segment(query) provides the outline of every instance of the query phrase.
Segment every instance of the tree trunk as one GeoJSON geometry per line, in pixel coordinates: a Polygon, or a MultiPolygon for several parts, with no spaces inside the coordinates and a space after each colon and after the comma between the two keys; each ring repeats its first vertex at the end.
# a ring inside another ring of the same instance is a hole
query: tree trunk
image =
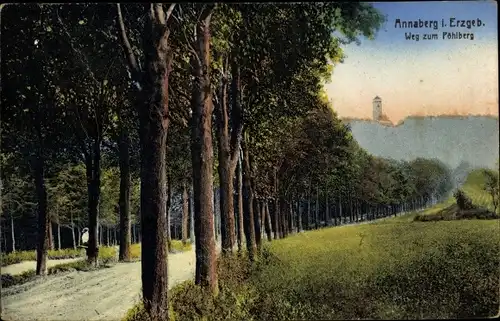
{"type": "Polygon", "coordinates": [[[254,197],[251,185],[251,169],[249,157],[249,153],[247,145],[247,138],[246,136],[242,143],[243,147],[243,166],[244,164],[243,173],[243,191],[244,221],[244,226],[247,249],[249,256],[250,261],[254,261],[257,249],[256,246],[255,223],[254,216],[254,211],[253,207],[254,197]]]}
{"type": "Polygon", "coordinates": [[[319,189],[317,186],[316,195],[316,199],[315,216],[315,229],[318,229],[319,227],[319,189]]]}
{"type": "Polygon", "coordinates": [[[47,251],[49,247],[49,230],[50,222],[49,217],[47,214],[47,193],[44,176],[44,161],[39,151],[37,157],[34,163],[34,176],[38,207],[38,219],[37,252],[37,256],[36,275],[45,275],[47,271],[46,260],[47,262],[47,251]]]}
{"type": "Polygon", "coordinates": [[[57,224],[57,234],[58,246],[58,250],[59,250],[63,249],[61,247],[61,233],[60,226],[59,222],[55,223],[57,224]]]}
{"type": "Polygon", "coordinates": [[[192,186],[191,186],[189,194],[190,195],[189,200],[189,234],[190,241],[193,245],[195,241],[194,224],[194,197],[193,193],[192,186]]]}
{"type": "Polygon", "coordinates": [[[265,199],[264,201],[263,199],[259,201],[259,210],[260,216],[261,232],[263,235],[266,231],[266,218],[265,203],[265,199]]]}
{"type": "Polygon", "coordinates": [[[311,225],[311,211],[312,201],[311,184],[309,187],[308,196],[308,200],[307,219],[306,230],[309,230],[311,225]]]}
{"type": "Polygon", "coordinates": [[[87,249],[87,258],[89,262],[97,264],[98,252],[98,216],[100,192],[100,174],[101,176],[100,163],[101,158],[100,151],[100,140],[96,139],[94,142],[89,154],[86,155],[86,174],[87,180],[88,200],[89,234],[89,239],[87,249]]]}
{"type": "Polygon", "coordinates": [[[16,248],[15,235],[14,221],[12,211],[10,216],[11,226],[11,232],[12,248],[12,252],[16,252],[16,248]]]}
{"type": "Polygon", "coordinates": [[[166,146],[169,121],[169,76],[173,57],[169,43],[170,30],[167,25],[174,3],[166,14],[161,4],[150,4],[147,10],[149,12],[142,35],[143,52],[145,56],[143,69],[138,64],[128,39],[119,4],[117,4],[119,30],[123,45],[136,89],[136,105],[139,115],[141,155],[141,165],[140,228],[144,233],[139,231],[142,242],[141,260],[142,280],[142,294],[144,306],[150,320],[168,320],[168,302],[167,298],[168,286],[168,255],[166,245],[165,227],[166,223],[166,146]]]}
{"type": "Polygon", "coordinates": [[[208,288],[215,295],[218,290],[216,267],[216,250],[214,236],[214,212],[212,208],[213,196],[213,153],[212,130],[212,114],[213,110],[210,74],[210,23],[213,8],[213,4],[202,10],[196,27],[195,56],[191,57],[192,74],[194,78],[193,85],[192,114],[192,164],[193,170],[194,192],[196,266],[195,283],[208,288]]]}
{"type": "Polygon", "coordinates": [[[73,245],[73,249],[75,249],[75,251],[77,247],[76,243],[75,232],[73,225],[74,224],[71,224],[72,228],[71,226],[72,237],[73,245]]]}
{"type": "Polygon", "coordinates": [[[48,240],[49,248],[50,250],[54,250],[55,248],[53,235],[53,231],[52,222],[49,217],[48,232],[48,240]]]}
{"type": "Polygon", "coordinates": [[[267,199],[264,203],[265,221],[265,226],[267,237],[269,242],[271,242],[272,238],[272,234],[271,233],[272,229],[271,222],[271,218],[269,208],[269,202],[267,199]]]}
{"type": "MultiPolygon", "coordinates": [[[[238,204],[238,193],[235,191],[233,194],[233,207],[234,207],[233,211],[235,218],[235,245],[237,245],[237,249],[238,253],[240,253],[242,249],[241,250],[241,245],[239,241],[240,237],[239,232],[239,216],[238,211],[239,213],[238,204]]],[[[234,185],[236,189],[236,183],[232,184],[234,185]]]]}
{"type": "Polygon", "coordinates": [[[167,187],[166,191],[167,195],[166,206],[166,228],[167,244],[167,248],[170,252],[172,248],[171,243],[172,245],[172,237],[171,216],[171,208],[172,196],[173,192],[171,180],[168,176],[167,178],[167,187]]]}
{"type": "Polygon", "coordinates": [[[298,232],[302,232],[303,231],[302,218],[303,211],[301,210],[303,209],[301,205],[301,200],[299,199],[297,203],[298,215],[298,232]]]}
{"type": "Polygon", "coordinates": [[[274,203],[274,211],[273,215],[274,219],[273,221],[274,235],[274,239],[278,239],[279,237],[279,225],[280,227],[279,220],[280,206],[278,192],[278,186],[277,169],[274,169],[273,181],[274,189],[274,198],[275,196],[274,203]]]}
{"type": "Polygon", "coordinates": [[[241,122],[239,94],[239,68],[234,62],[232,67],[233,77],[232,85],[233,93],[233,105],[231,118],[232,122],[231,138],[229,131],[229,120],[227,96],[228,78],[228,62],[226,57],[219,96],[219,102],[216,107],[218,148],[219,170],[218,170],[220,185],[219,198],[220,204],[222,249],[223,253],[232,252],[235,242],[235,226],[233,188],[233,180],[239,153],[239,143],[241,135],[241,122]]]}
{"type": "Polygon", "coordinates": [[[339,213],[340,225],[342,222],[343,213],[342,202],[341,195],[339,195],[339,213]]]}
{"type": "Polygon", "coordinates": [[[284,211],[284,207],[283,200],[280,198],[278,198],[276,202],[276,225],[277,231],[276,229],[278,239],[283,238],[282,221],[282,216],[284,211]]]}
{"type": "MultiPolygon", "coordinates": [[[[259,200],[255,198],[254,199],[252,203],[254,215],[254,220],[255,236],[256,244],[258,251],[260,251],[262,247],[262,233],[260,219],[261,215],[260,213],[259,200]]],[[[252,193],[254,189],[252,185],[252,193]]]]}
{"type": "Polygon", "coordinates": [[[188,240],[188,232],[189,228],[188,224],[189,214],[189,197],[188,190],[186,182],[183,182],[182,203],[182,242],[183,244],[187,244],[188,240]]]}
{"type": "Polygon", "coordinates": [[[288,233],[287,234],[288,230],[287,219],[289,208],[288,204],[286,200],[282,199],[280,203],[281,203],[282,207],[280,215],[281,224],[280,225],[281,231],[280,236],[283,238],[287,237],[288,233]]]}
{"type": "Polygon", "coordinates": [[[103,225],[100,223],[98,223],[98,235],[99,243],[98,243],[100,247],[104,242],[103,241],[104,234],[103,229],[103,225]]]}
{"type": "Polygon", "coordinates": [[[324,226],[326,227],[330,225],[330,209],[329,198],[329,194],[327,193],[326,197],[325,214],[325,222],[324,226]]]}
{"type": "Polygon", "coordinates": [[[241,152],[238,152],[239,156],[237,166],[237,175],[236,180],[237,198],[238,220],[238,250],[241,252],[243,248],[244,238],[244,219],[243,215],[244,211],[243,206],[243,183],[242,156],[241,152]]]}
{"type": "Polygon", "coordinates": [[[278,200],[276,199],[272,199],[271,202],[272,210],[273,210],[272,214],[270,213],[271,228],[273,236],[274,239],[278,239],[278,235],[277,224],[278,226],[277,219],[277,214],[279,211],[278,200]]]}
{"type": "Polygon", "coordinates": [[[220,215],[219,217],[220,212],[220,208],[218,212],[216,204],[217,205],[216,201],[217,197],[217,190],[215,186],[214,185],[213,191],[212,210],[214,214],[214,232],[215,240],[218,241],[219,239],[219,223],[220,215]]]}
{"type": "Polygon", "coordinates": [[[124,128],[123,119],[121,124],[122,130],[119,143],[119,162],[120,174],[119,201],[120,223],[119,261],[130,261],[131,230],[130,198],[130,152],[129,154],[130,143],[129,136],[126,128],[124,128]]]}

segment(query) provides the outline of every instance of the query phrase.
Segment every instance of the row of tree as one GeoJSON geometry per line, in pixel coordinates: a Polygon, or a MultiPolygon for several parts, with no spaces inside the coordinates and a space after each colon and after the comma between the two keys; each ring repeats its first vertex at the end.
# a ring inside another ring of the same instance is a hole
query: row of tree
{"type": "MultiPolygon", "coordinates": [[[[308,185],[305,190],[296,185],[293,187],[294,203],[290,211],[293,217],[290,222],[298,231],[323,226],[372,218],[366,214],[378,212],[388,215],[430,202],[447,193],[451,186],[447,171],[443,164],[434,160],[417,159],[411,162],[399,162],[378,158],[365,154],[371,160],[360,166],[367,166],[357,174],[356,180],[365,182],[352,189],[338,190],[323,185],[320,180],[316,180],[316,186],[308,185]],[[368,167],[374,167],[374,161],[381,165],[374,171],[368,171],[368,167]]],[[[49,248],[53,250],[80,246],[81,231],[87,224],[87,194],[84,169],[81,163],[61,169],[54,177],[47,178],[48,200],[48,211],[51,223],[49,227],[49,248]]],[[[8,175],[3,171],[2,179],[3,183],[2,252],[11,252],[34,249],[36,245],[36,198],[34,186],[28,176],[20,178],[16,172],[8,175]]],[[[119,198],[118,167],[104,167],[99,208],[99,244],[110,245],[118,244],[120,235],[118,202],[119,198]]],[[[168,237],[186,242],[193,238],[194,232],[190,223],[192,214],[192,196],[190,191],[183,191],[173,189],[167,213],[170,228],[168,237]]],[[[131,179],[131,216],[132,228],[131,243],[140,243],[139,179],[131,179]]],[[[256,198],[258,218],[264,232],[268,211],[273,214],[269,218],[273,223],[276,216],[273,196],[262,194],[256,198]]],[[[220,238],[222,231],[221,224],[220,187],[214,186],[215,234],[216,239],[220,238]]],[[[234,226],[238,243],[238,249],[242,251],[241,242],[245,236],[238,229],[238,198],[240,190],[234,190],[235,218],[234,226]]],[[[276,233],[275,222],[267,232],[276,233]]],[[[8,169],[11,164],[5,162],[1,168],[8,169]]],[[[351,187],[342,183],[334,186],[351,187]]],[[[358,158],[351,161],[356,162],[362,159],[358,158]]],[[[320,177],[328,177],[327,172],[320,177]]]]}
{"type": "Polygon", "coordinates": [[[196,258],[196,282],[217,294],[216,253],[214,219],[214,184],[219,187],[222,254],[230,254],[237,244],[246,248],[250,259],[254,259],[261,244],[263,225],[269,237],[285,237],[293,228],[297,217],[299,229],[303,218],[307,228],[316,228],[347,211],[352,220],[367,214],[392,213],[406,204],[427,201],[447,192],[448,171],[440,162],[425,160],[403,163],[380,159],[367,154],[353,140],[349,128],[338,119],[321,87],[330,76],[334,66],[344,58],[340,45],[364,37],[372,38],[384,19],[370,4],[329,2],[288,4],[121,4],[35,5],[9,6],[2,10],[2,161],[3,190],[17,179],[33,182],[34,194],[24,193],[20,184],[3,211],[23,195],[21,211],[36,205],[37,219],[37,274],[44,274],[53,220],[73,224],[83,223],[89,227],[88,260],[97,262],[99,221],[112,224],[119,214],[120,260],[128,260],[131,237],[131,212],[140,212],[143,300],[153,319],[168,318],[167,281],[168,210],[173,192],[178,190],[185,200],[192,189],[194,219],[182,218],[183,239],[187,238],[188,220],[194,223],[196,258]],[[86,188],[86,197],[77,196],[86,188]],[[307,202],[308,211],[301,211],[307,202]]]}

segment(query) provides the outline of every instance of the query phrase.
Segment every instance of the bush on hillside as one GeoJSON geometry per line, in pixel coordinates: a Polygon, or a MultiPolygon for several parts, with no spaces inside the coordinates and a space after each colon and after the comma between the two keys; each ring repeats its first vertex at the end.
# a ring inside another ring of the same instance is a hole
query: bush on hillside
{"type": "Polygon", "coordinates": [[[456,204],[457,204],[460,210],[470,210],[476,208],[473,204],[471,199],[460,189],[458,189],[453,195],[456,200],[456,204]]]}
{"type": "Polygon", "coordinates": [[[474,205],[468,196],[461,190],[457,190],[454,195],[457,202],[457,204],[453,204],[447,207],[432,214],[419,214],[415,216],[414,220],[424,222],[437,221],[448,220],[481,219],[498,219],[499,217],[497,214],[484,208],[474,205]]]}

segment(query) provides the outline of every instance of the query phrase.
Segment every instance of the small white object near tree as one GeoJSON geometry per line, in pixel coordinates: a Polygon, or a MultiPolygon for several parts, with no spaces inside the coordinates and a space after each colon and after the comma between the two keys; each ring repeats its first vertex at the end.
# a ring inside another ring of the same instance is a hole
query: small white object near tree
{"type": "Polygon", "coordinates": [[[88,246],[86,245],[88,245],[89,235],[89,229],[85,227],[82,232],[81,241],[82,241],[82,245],[88,246]]]}

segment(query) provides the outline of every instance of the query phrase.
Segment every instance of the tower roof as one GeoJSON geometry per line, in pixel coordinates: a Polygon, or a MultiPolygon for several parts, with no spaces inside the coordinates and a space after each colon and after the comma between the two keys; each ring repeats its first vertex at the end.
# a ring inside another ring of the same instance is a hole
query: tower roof
{"type": "Polygon", "coordinates": [[[378,96],[377,96],[372,100],[380,100],[382,99],[378,96]]]}

